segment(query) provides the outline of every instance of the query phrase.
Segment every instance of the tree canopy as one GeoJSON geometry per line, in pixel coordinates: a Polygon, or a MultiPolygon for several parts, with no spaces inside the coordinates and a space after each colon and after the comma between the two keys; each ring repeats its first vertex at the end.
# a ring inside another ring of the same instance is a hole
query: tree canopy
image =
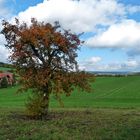
{"type": "MultiPolygon", "coordinates": [[[[52,92],[60,102],[60,94],[63,93],[69,96],[74,89],[76,87],[80,89],[89,91],[90,87],[89,82],[89,75],[84,72],[80,72],[78,69],[78,65],[76,60],[77,56],[77,51],[82,43],[83,42],[79,39],[79,35],[73,33],[69,30],[63,30],[58,22],[56,22],[53,24],[48,23],[40,22],[33,18],[30,26],[25,23],[20,23],[18,19],[16,19],[16,23],[12,24],[6,21],[3,21],[3,29],[1,33],[5,36],[7,43],[5,46],[10,49],[11,53],[10,60],[14,65],[20,77],[20,81],[24,87],[21,89],[32,89],[34,93],[38,95],[37,99],[41,97],[42,102],[44,102],[43,111],[41,112],[41,116],[46,115],[48,111],[49,101],[49,96],[52,92]]],[[[38,112],[36,115],[40,114],[38,112]]]]}

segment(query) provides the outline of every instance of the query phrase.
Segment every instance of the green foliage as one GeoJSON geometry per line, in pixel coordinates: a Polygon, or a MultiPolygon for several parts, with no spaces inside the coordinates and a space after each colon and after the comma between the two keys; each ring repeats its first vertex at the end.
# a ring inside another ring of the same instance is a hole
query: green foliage
{"type": "Polygon", "coordinates": [[[8,64],[6,63],[0,62],[0,67],[7,68],[5,69],[9,69],[13,68],[13,65],[12,64],[8,64]]]}
{"type": "Polygon", "coordinates": [[[42,115],[46,112],[47,112],[49,111],[45,111],[43,110],[48,109],[48,107],[46,109],[46,106],[48,106],[48,104],[50,103],[45,101],[43,96],[40,94],[33,94],[33,95],[28,97],[28,102],[27,100],[26,107],[27,115],[30,117],[34,118],[43,119],[43,117],[46,115],[42,115]]]}
{"type": "Polygon", "coordinates": [[[8,86],[8,82],[6,77],[3,77],[0,84],[1,86],[1,88],[7,88],[8,86]]]}

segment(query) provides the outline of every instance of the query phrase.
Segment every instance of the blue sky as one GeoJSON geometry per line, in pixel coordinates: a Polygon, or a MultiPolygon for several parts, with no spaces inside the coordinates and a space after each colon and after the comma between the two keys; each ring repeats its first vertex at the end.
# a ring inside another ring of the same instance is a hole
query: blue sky
{"type": "MultiPolygon", "coordinates": [[[[81,39],[85,41],[85,43],[78,52],[78,59],[80,69],[95,71],[140,71],[140,0],[79,0],[81,1],[73,0],[12,0],[0,0],[0,20],[5,19],[12,22],[15,17],[17,17],[22,21],[30,22],[30,18],[33,17],[37,18],[40,21],[44,21],[53,23],[55,20],[59,21],[63,28],[71,30],[76,33],[84,32],[84,35],[81,36],[81,39]]],[[[0,36],[0,60],[5,62],[7,58],[9,53],[4,47],[4,40],[3,36],[0,36]]]]}

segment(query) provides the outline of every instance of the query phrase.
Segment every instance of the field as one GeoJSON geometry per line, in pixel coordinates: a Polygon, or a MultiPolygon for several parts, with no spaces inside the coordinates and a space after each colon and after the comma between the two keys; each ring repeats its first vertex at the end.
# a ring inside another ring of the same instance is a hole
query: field
{"type": "MultiPolygon", "coordinates": [[[[139,87],[140,80],[140,76],[130,76],[126,77],[98,77],[96,78],[96,82],[92,84],[93,91],[91,93],[87,93],[76,90],[74,91],[70,97],[68,97],[62,96],[62,101],[63,99],[65,108],[91,108],[95,107],[102,108],[139,108],[140,106],[140,85],[139,87]]],[[[26,93],[16,94],[16,90],[20,87],[13,87],[15,88],[1,89],[0,90],[0,107],[20,108],[24,108],[24,105],[28,95],[28,93],[26,93]]],[[[51,108],[56,108],[60,107],[54,96],[52,94],[51,103],[51,108]]]]}
{"type": "Polygon", "coordinates": [[[0,66],[0,71],[4,71],[11,70],[11,68],[1,67],[0,66]]]}
{"type": "Polygon", "coordinates": [[[64,102],[64,108],[61,107],[53,95],[51,96],[50,109],[50,114],[47,120],[42,121],[36,120],[29,120],[24,114],[25,107],[24,105],[28,96],[30,92],[17,94],[15,92],[19,87],[17,86],[12,88],[4,89],[0,89],[0,139],[5,140],[7,139],[12,140],[16,139],[21,140],[27,140],[31,139],[36,140],[51,140],[49,139],[56,140],[77,140],[81,139],[86,140],[139,140],[140,136],[140,85],[139,87],[140,80],[140,76],[130,76],[126,77],[97,77],[94,84],[92,82],[93,92],[87,93],[75,90],[70,97],[61,96],[64,102]]]}

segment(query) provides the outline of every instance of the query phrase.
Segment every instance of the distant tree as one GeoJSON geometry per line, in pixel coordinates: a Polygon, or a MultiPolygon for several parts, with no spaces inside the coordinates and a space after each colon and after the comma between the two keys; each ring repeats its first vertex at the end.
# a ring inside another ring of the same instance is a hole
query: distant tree
{"type": "Polygon", "coordinates": [[[1,88],[7,88],[8,86],[8,82],[6,77],[3,77],[0,84],[1,86],[1,88]]]}
{"type": "Polygon", "coordinates": [[[13,67],[11,64],[0,62],[0,67],[11,68],[13,67]]]}
{"type": "Polygon", "coordinates": [[[79,72],[77,62],[76,60],[77,56],[77,51],[81,42],[78,35],[72,33],[68,30],[62,30],[62,29],[57,21],[53,25],[49,23],[39,22],[33,18],[31,21],[31,25],[29,26],[25,23],[20,24],[18,19],[16,19],[16,24],[11,24],[7,21],[3,21],[3,27],[2,34],[4,34],[7,41],[6,47],[10,49],[12,53],[10,57],[20,77],[20,81],[23,86],[22,90],[32,89],[34,94],[28,103],[27,107],[30,113],[35,116],[41,117],[45,117],[48,112],[49,102],[49,98],[51,93],[55,95],[57,99],[61,102],[60,94],[63,93],[69,96],[76,86],[80,89],[90,91],[89,78],[90,76],[84,72],[79,72]]]}
{"type": "Polygon", "coordinates": [[[3,67],[4,65],[4,63],[2,62],[0,62],[0,67],[3,67]]]}

